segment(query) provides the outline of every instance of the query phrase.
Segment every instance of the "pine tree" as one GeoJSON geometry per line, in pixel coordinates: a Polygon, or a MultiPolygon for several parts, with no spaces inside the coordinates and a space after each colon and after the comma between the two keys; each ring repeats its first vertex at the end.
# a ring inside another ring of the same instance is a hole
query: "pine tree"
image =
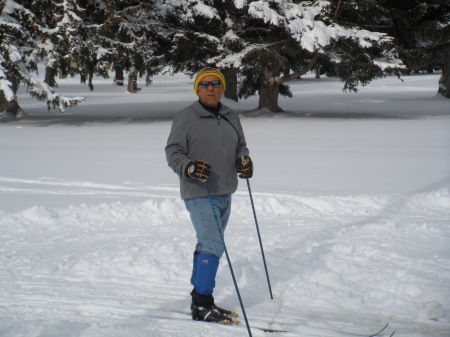
{"type": "Polygon", "coordinates": [[[394,38],[394,42],[401,58],[409,72],[429,71],[442,68],[442,53],[450,38],[450,2],[446,0],[403,0],[399,1],[379,0],[356,0],[351,4],[347,2],[342,2],[340,20],[361,26],[369,30],[385,32],[394,38]]]}
{"type": "Polygon", "coordinates": [[[177,1],[178,7],[169,1],[162,1],[170,10],[165,18],[167,27],[171,27],[171,31],[163,49],[167,51],[166,56],[175,71],[192,73],[205,66],[215,66],[240,75],[242,81],[239,90],[239,97],[248,97],[259,93],[259,109],[266,108],[272,111],[282,111],[278,104],[278,94],[292,96],[287,83],[311,70],[319,62],[326,66],[327,72],[341,78],[344,82],[344,90],[356,91],[358,85],[365,85],[374,79],[396,71],[401,67],[401,63],[392,47],[390,38],[384,34],[371,32],[354,25],[341,25],[336,22],[335,13],[339,11],[335,4],[329,1],[305,1],[269,0],[248,2],[244,0],[200,1],[177,1]]]}
{"type": "Polygon", "coordinates": [[[437,69],[442,69],[443,73],[439,83],[439,92],[448,97],[442,92],[447,92],[445,82],[450,88],[450,67],[444,63],[448,64],[450,39],[450,0],[402,0],[398,1],[380,0],[354,0],[352,4],[342,2],[341,20],[360,25],[371,31],[379,31],[387,33],[392,37],[400,58],[402,59],[406,67],[406,73],[416,73],[426,71],[430,73],[437,69]]]}
{"type": "Polygon", "coordinates": [[[438,92],[443,96],[447,98],[450,98],[450,43],[448,43],[446,47],[443,51],[443,59],[442,74],[439,80],[439,87],[438,92]]]}
{"type": "Polygon", "coordinates": [[[319,62],[326,66],[327,73],[337,76],[344,82],[344,90],[357,91],[358,85],[365,85],[374,79],[396,71],[402,66],[393,48],[391,39],[384,34],[369,31],[356,25],[338,24],[336,19],[339,12],[337,5],[328,1],[273,1],[255,1],[257,2],[234,1],[239,10],[226,13],[234,25],[235,43],[239,45],[238,51],[227,50],[213,60],[223,67],[231,66],[239,69],[244,78],[239,93],[240,97],[247,97],[259,93],[259,109],[266,108],[273,112],[282,111],[278,104],[278,94],[292,96],[286,83],[295,79],[311,70],[319,62]]]}
{"type": "Polygon", "coordinates": [[[94,75],[109,77],[108,70],[114,66],[129,73],[129,79],[128,92],[138,92],[137,81],[138,77],[147,76],[147,83],[150,83],[150,76],[155,73],[157,69],[150,36],[153,29],[152,21],[148,18],[152,15],[153,1],[140,1],[126,0],[122,1],[106,0],[86,1],[82,17],[83,21],[77,39],[76,48],[72,48],[72,57],[80,69],[83,83],[87,81],[90,89],[95,90],[92,82],[94,75]]]}
{"type": "Polygon", "coordinates": [[[165,11],[163,19],[167,34],[163,36],[160,33],[160,42],[164,51],[164,55],[166,62],[170,65],[173,72],[183,72],[191,74],[202,68],[211,65],[210,61],[211,57],[217,56],[222,50],[221,36],[225,34],[225,25],[223,21],[226,13],[223,6],[223,2],[217,1],[215,6],[210,6],[202,1],[178,1],[174,3],[171,1],[161,1],[165,11]]]}
{"type": "Polygon", "coordinates": [[[151,84],[151,76],[158,72],[162,60],[158,53],[157,43],[155,41],[157,32],[162,31],[158,25],[155,1],[131,0],[116,1],[112,0],[104,0],[106,1],[87,2],[84,20],[85,24],[78,44],[79,48],[74,54],[78,63],[86,70],[89,81],[89,85],[93,90],[92,81],[94,74],[108,77],[108,70],[114,64],[127,73],[129,78],[128,91],[133,93],[139,91],[137,84],[137,78],[146,76],[146,84],[151,84]]]}
{"type": "Polygon", "coordinates": [[[47,102],[49,108],[57,108],[62,111],[67,107],[73,106],[82,101],[82,97],[68,98],[56,93],[57,77],[77,76],[93,90],[93,76],[109,77],[108,71],[114,61],[120,61],[122,68],[129,73],[129,91],[134,92],[138,91],[136,78],[145,76],[147,85],[151,82],[151,76],[160,70],[160,65],[163,60],[158,53],[159,49],[155,35],[163,33],[164,29],[158,26],[158,13],[155,1],[133,0],[116,1],[112,0],[53,0],[24,1],[0,0],[0,33],[2,37],[0,44],[0,112],[19,113],[20,109],[16,94],[20,85],[26,85],[31,96],[47,102]],[[45,64],[45,77],[43,81],[38,80],[38,64],[45,64]]]}
{"type": "Polygon", "coordinates": [[[9,0],[2,0],[0,4],[0,34],[2,38],[0,44],[0,112],[15,115],[20,114],[21,110],[17,100],[17,90],[22,83],[26,86],[30,95],[40,100],[46,101],[49,108],[53,107],[63,110],[67,107],[73,106],[84,99],[77,97],[71,98],[62,96],[54,91],[52,87],[56,86],[55,77],[57,67],[67,72],[69,65],[68,54],[54,52],[57,46],[67,51],[69,47],[71,38],[77,31],[79,22],[77,13],[79,9],[75,2],[70,0],[52,1],[43,0],[14,2],[9,0]],[[38,63],[45,60],[45,82],[37,79],[38,63]]]}
{"type": "MultiPolygon", "coordinates": [[[[204,67],[214,67],[219,66],[217,61],[221,55],[226,55],[232,53],[237,53],[242,49],[242,45],[234,30],[237,24],[233,22],[241,13],[235,6],[234,1],[229,0],[217,1],[184,1],[180,0],[176,2],[170,1],[161,1],[162,11],[161,20],[165,29],[165,35],[159,34],[161,47],[164,57],[172,72],[182,72],[192,75],[204,67]]],[[[229,64],[221,67],[227,82],[227,89],[224,96],[233,100],[238,101],[238,66],[229,64]]]]}

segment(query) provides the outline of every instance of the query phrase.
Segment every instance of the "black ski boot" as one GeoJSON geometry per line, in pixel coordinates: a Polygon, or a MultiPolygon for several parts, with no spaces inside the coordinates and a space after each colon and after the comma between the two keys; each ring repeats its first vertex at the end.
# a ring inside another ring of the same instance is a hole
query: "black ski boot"
{"type": "Polygon", "coordinates": [[[233,318],[238,317],[238,313],[219,307],[215,304],[214,303],[213,308],[217,309],[220,313],[225,315],[231,318],[233,318]]]}
{"type": "Polygon", "coordinates": [[[192,305],[192,316],[193,320],[198,320],[223,324],[235,324],[235,323],[230,317],[219,312],[216,308],[212,308],[200,307],[194,305],[193,307],[192,305]]]}
{"type": "Polygon", "coordinates": [[[212,295],[205,295],[199,294],[194,288],[191,293],[192,298],[191,309],[192,316],[193,320],[201,320],[209,322],[214,322],[224,324],[238,324],[240,321],[234,318],[238,316],[238,314],[228,310],[221,308],[214,304],[214,299],[212,295]]]}
{"type": "MultiPolygon", "coordinates": [[[[211,308],[217,310],[220,314],[224,315],[230,318],[235,318],[239,316],[239,314],[235,312],[219,307],[215,304],[213,304],[211,308]]],[[[194,303],[191,303],[191,311],[192,313],[195,309],[195,307],[194,303]]]]}

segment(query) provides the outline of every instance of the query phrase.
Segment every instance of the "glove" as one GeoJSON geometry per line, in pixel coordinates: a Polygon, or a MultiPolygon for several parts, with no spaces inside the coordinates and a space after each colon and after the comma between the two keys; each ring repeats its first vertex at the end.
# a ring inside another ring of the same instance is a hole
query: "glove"
{"type": "Polygon", "coordinates": [[[240,172],[239,177],[243,179],[247,178],[251,178],[253,174],[253,163],[250,157],[246,156],[240,156],[240,157],[236,159],[235,168],[239,174],[240,172]]]}
{"type": "Polygon", "coordinates": [[[207,180],[210,174],[210,170],[211,166],[207,163],[205,161],[199,160],[194,160],[189,163],[186,169],[186,176],[191,178],[200,182],[203,182],[207,180]]]}

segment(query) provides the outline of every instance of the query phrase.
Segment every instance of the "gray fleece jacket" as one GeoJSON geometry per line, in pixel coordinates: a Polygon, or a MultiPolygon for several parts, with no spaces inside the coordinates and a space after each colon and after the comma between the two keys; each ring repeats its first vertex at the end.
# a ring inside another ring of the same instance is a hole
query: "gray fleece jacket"
{"type": "Polygon", "coordinates": [[[220,113],[228,119],[230,123],[220,116],[216,118],[214,114],[204,109],[198,101],[181,111],[175,116],[165,150],[168,164],[180,178],[180,191],[182,199],[187,199],[207,196],[204,184],[198,182],[185,176],[188,164],[193,160],[203,160],[211,165],[211,173],[208,179],[209,190],[212,195],[220,195],[231,194],[236,191],[238,183],[237,174],[235,170],[235,162],[238,157],[249,154],[239,117],[233,110],[221,103],[220,113]]]}

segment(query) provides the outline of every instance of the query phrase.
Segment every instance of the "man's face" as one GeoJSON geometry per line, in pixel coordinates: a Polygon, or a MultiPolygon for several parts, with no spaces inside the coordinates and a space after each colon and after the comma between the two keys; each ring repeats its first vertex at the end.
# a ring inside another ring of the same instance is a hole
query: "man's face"
{"type": "MultiPolygon", "coordinates": [[[[210,85],[206,88],[201,88],[199,85],[198,91],[198,95],[200,98],[201,103],[202,103],[207,106],[212,107],[216,107],[218,104],[220,100],[223,93],[223,89],[221,86],[216,88],[215,88],[211,85],[210,85]]],[[[202,82],[205,81],[209,82],[214,81],[219,81],[218,77],[211,75],[210,75],[203,77],[202,82]]]]}

